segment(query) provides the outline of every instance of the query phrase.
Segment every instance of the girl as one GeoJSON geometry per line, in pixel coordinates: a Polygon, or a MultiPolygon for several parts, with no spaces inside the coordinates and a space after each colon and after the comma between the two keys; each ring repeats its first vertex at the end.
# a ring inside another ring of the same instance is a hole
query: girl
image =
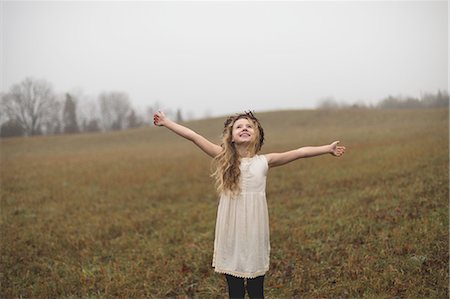
{"type": "Polygon", "coordinates": [[[250,298],[264,298],[263,290],[264,276],[269,268],[269,255],[270,251],[269,232],[269,223],[265,189],[267,172],[269,168],[283,165],[301,158],[311,157],[329,153],[339,158],[345,151],[345,146],[338,146],[339,140],[327,145],[315,147],[304,147],[287,152],[258,155],[264,141],[264,132],[258,120],[251,111],[229,117],[225,120],[221,146],[216,145],[190,129],[168,119],[160,110],[154,116],[154,125],[163,126],[191,141],[207,154],[212,157],[215,168],[214,176],[220,197],[216,222],[213,260],[212,264],[216,272],[224,274],[228,284],[229,298],[244,298],[246,288],[250,298]]]}

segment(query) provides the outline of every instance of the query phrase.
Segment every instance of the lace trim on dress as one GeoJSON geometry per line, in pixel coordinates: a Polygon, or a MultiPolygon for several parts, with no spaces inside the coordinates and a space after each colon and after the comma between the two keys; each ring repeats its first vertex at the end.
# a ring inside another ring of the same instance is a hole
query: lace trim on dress
{"type": "Polygon", "coordinates": [[[239,272],[231,270],[224,270],[215,268],[215,272],[222,274],[226,274],[234,276],[240,278],[255,278],[259,276],[265,275],[265,274],[268,270],[268,268],[261,271],[259,271],[251,273],[247,273],[239,272]]]}

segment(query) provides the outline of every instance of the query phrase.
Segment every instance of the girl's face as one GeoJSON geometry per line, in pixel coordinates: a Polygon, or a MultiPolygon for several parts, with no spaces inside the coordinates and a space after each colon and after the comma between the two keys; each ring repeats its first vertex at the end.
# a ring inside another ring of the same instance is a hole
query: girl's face
{"type": "Polygon", "coordinates": [[[236,143],[237,144],[250,143],[253,141],[255,134],[255,130],[254,126],[252,122],[245,118],[240,118],[234,122],[232,130],[232,141],[236,143]]]}

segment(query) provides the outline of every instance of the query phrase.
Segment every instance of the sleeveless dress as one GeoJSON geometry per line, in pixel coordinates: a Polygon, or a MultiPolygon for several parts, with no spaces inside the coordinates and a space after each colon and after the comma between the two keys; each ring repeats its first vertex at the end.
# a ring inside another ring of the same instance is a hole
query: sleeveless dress
{"type": "Polygon", "coordinates": [[[265,190],[268,167],[267,158],[263,155],[257,155],[250,158],[242,158],[240,167],[241,193],[233,198],[224,194],[221,195],[218,207],[215,231],[214,251],[212,264],[216,272],[231,275],[242,278],[252,278],[263,275],[268,271],[269,267],[270,242],[269,237],[269,221],[265,190]]]}

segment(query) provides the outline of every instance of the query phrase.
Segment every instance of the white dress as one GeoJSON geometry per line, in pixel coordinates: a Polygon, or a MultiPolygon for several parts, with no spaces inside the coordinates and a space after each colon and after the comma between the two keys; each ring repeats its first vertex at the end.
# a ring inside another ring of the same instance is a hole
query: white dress
{"type": "Polygon", "coordinates": [[[251,158],[242,158],[240,167],[241,193],[235,198],[222,194],[220,198],[217,215],[215,235],[213,261],[212,265],[218,273],[230,274],[237,277],[246,278],[253,278],[265,274],[269,268],[270,240],[269,239],[269,221],[265,190],[268,167],[267,158],[263,155],[257,155],[251,158]]]}

